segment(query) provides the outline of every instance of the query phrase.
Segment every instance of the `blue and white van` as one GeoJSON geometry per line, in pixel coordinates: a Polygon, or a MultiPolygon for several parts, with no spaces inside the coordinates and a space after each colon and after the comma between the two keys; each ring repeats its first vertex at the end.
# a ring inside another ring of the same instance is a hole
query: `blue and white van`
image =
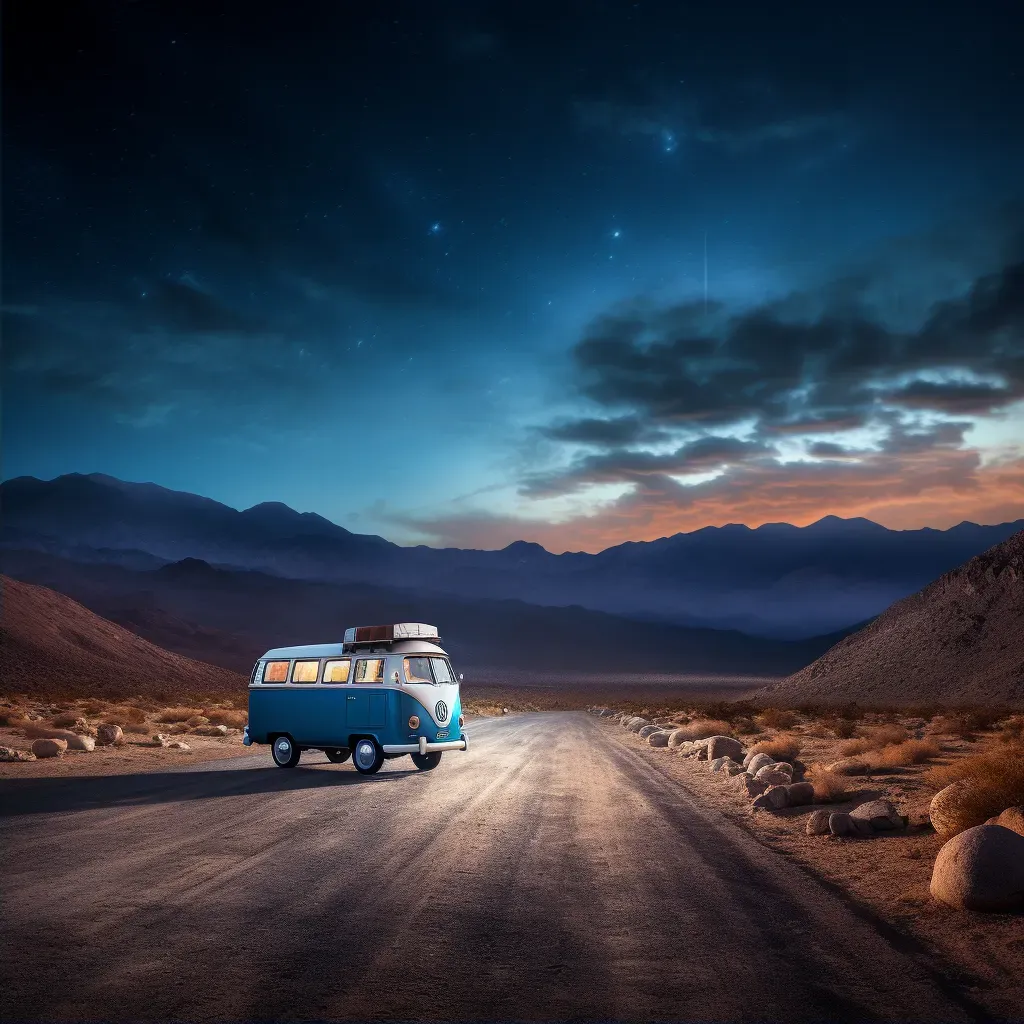
{"type": "Polygon", "coordinates": [[[356,770],[363,774],[376,774],[385,760],[409,754],[420,771],[436,768],[444,751],[468,749],[458,683],[435,627],[420,623],[401,623],[392,625],[348,628],[341,643],[269,649],[254,666],[249,687],[249,718],[242,743],[270,743],[275,765],[287,768],[296,766],[303,750],[322,750],[333,763],[343,763],[351,756],[356,770]]]}

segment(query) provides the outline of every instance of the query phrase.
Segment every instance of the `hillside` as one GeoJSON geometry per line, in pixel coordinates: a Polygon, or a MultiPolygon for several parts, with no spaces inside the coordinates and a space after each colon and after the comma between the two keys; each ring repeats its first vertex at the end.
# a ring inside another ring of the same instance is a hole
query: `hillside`
{"type": "Polygon", "coordinates": [[[1024,530],[944,575],[919,592],[894,604],[869,625],[841,641],[810,665],[778,683],[759,691],[755,698],[764,705],[792,706],[806,703],[907,705],[917,703],[968,704],[975,703],[1024,705],[1024,534],[1024,530]]]}
{"type": "Polygon", "coordinates": [[[247,682],[240,674],[169,652],[99,616],[68,597],[47,588],[0,576],[3,603],[0,612],[0,674],[5,692],[42,695],[119,697],[143,695],[181,699],[189,694],[242,692],[247,682]]]}

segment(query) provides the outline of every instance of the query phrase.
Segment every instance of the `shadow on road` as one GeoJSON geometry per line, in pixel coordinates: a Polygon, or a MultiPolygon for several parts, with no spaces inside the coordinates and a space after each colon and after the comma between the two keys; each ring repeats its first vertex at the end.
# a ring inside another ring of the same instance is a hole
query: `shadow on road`
{"type": "Polygon", "coordinates": [[[35,814],[145,805],[253,794],[271,794],[291,791],[382,784],[421,774],[416,770],[386,770],[374,776],[363,776],[351,768],[310,765],[286,770],[274,767],[207,769],[197,766],[198,770],[159,772],[109,776],[49,777],[0,781],[0,819],[35,814]]]}

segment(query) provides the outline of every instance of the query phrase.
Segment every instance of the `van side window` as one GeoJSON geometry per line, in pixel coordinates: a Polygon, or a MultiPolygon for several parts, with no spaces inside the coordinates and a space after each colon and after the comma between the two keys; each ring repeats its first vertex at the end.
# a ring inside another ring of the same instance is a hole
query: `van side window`
{"type": "Polygon", "coordinates": [[[267,683],[283,683],[287,681],[289,665],[289,661],[269,661],[265,663],[264,672],[262,682],[267,683]]]}
{"type": "Polygon", "coordinates": [[[351,662],[349,658],[340,660],[331,660],[327,661],[324,669],[323,683],[347,683],[349,679],[351,662]]]}
{"type": "Polygon", "coordinates": [[[292,674],[292,683],[316,683],[319,673],[319,660],[298,660],[294,662],[292,674]]]}
{"type": "Polygon", "coordinates": [[[385,659],[361,659],[356,661],[354,683],[379,683],[383,682],[385,659]]]}

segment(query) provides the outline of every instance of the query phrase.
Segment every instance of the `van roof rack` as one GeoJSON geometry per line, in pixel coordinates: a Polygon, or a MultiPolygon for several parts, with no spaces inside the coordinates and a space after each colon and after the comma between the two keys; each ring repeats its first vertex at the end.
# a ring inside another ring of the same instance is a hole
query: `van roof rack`
{"type": "Polygon", "coordinates": [[[354,627],[346,628],[343,642],[347,646],[389,644],[396,641],[417,639],[439,641],[438,629],[434,626],[422,623],[407,623],[354,627]]]}

